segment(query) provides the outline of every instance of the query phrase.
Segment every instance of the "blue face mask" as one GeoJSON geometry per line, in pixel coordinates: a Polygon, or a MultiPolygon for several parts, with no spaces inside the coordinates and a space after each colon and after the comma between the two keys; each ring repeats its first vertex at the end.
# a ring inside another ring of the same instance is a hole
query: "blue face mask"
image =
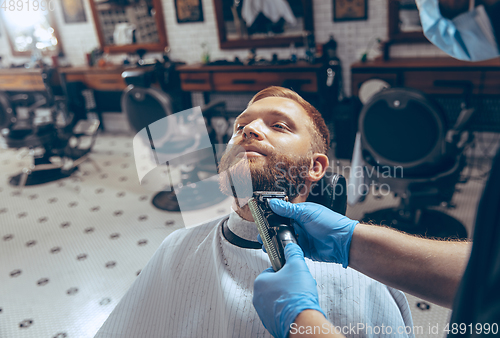
{"type": "Polygon", "coordinates": [[[471,2],[469,11],[458,16],[451,20],[445,18],[441,15],[439,7],[438,0],[416,0],[419,11],[422,26],[424,34],[432,43],[451,56],[460,60],[473,61],[480,61],[494,58],[500,55],[491,24],[490,20],[483,6],[474,7],[474,1],[471,2]]]}

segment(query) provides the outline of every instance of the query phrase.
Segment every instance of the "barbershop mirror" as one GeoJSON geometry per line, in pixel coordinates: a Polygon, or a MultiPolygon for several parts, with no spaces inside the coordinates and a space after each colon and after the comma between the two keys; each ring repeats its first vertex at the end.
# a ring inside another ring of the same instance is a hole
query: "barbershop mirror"
{"type": "Polygon", "coordinates": [[[47,2],[43,1],[37,2],[24,2],[20,1],[12,2],[16,10],[0,10],[0,17],[14,56],[29,56],[33,53],[40,55],[56,55],[62,51],[61,41],[58,36],[55,21],[52,16],[54,8],[49,8],[54,5],[52,1],[47,2]]]}
{"type": "Polygon", "coordinates": [[[304,42],[304,37],[314,32],[312,8],[312,2],[308,0],[214,0],[214,4],[219,35],[220,49],[227,49],[269,47],[284,47],[294,43],[301,46],[304,42]]]}
{"type": "Polygon", "coordinates": [[[161,0],[91,0],[90,2],[96,28],[101,47],[106,53],[131,53],[135,52],[139,49],[143,49],[147,51],[163,51],[167,44],[167,40],[161,0]]]}
{"type": "Polygon", "coordinates": [[[388,11],[389,17],[389,25],[388,29],[389,33],[389,38],[392,43],[408,43],[415,42],[415,43],[428,41],[423,34],[418,11],[415,0],[389,0],[389,7],[388,11]]]}

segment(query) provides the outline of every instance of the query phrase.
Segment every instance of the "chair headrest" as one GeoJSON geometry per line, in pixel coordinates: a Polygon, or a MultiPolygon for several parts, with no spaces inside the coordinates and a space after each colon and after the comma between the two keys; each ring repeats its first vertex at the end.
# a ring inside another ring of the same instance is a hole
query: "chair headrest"
{"type": "Polygon", "coordinates": [[[361,136],[362,148],[367,151],[373,160],[372,162],[381,165],[400,166],[406,169],[416,168],[424,164],[436,162],[443,156],[445,151],[446,119],[441,107],[434,101],[422,92],[408,88],[390,88],[375,94],[363,108],[360,114],[359,123],[359,129],[361,136]]]}
{"type": "Polygon", "coordinates": [[[340,214],[345,215],[347,206],[347,191],[346,180],[342,175],[334,173],[328,169],[324,176],[319,181],[314,183],[309,194],[307,201],[320,204],[340,214]]]}
{"type": "Polygon", "coordinates": [[[155,88],[145,88],[129,85],[124,91],[122,95],[121,102],[122,111],[124,111],[132,128],[137,132],[138,132],[147,126],[169,115],[173,114],[171,101],[169,96],[162,91],[155,88]]]}

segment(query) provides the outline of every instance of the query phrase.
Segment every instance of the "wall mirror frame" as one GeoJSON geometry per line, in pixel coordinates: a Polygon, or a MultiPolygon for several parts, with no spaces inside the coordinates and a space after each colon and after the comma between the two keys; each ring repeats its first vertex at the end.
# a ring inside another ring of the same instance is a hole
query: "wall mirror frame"
{"type": "Polygon", "coordinates": [[[149,52],[163,51],[168,45],[166,29],[161,2],[161,0],[151,0],[154,11],[154,18],[158,35],[158,41],[159,42],[126,44],[121,45],[107,44],[101,23],[98,9],[94,0],[90,0],[90,3],[95,26],[98,37],[102,50],[106,53],[114,54],[115,53],[135,53],[138,49],[143,49],[149,52]]]}
{"type": "MultiPolygon", "coordinates": [[[[401,5],[402,1],[398,0],[389,0],[388,3],[389,6],[388,11],[388,31],[389,39],[395,43],[400,42],[400,43],[423,42],[427,41],[422,31],[405,31],[402,28],[403,23],[401,17],[403,9],[401,5]]],[[[418,11],[415,4],[415,11],[418,16],[418,11]]]]}
{"type": "MultiPolygon", "coordinates": [[[[46,17],[48,23],[53,30],[53,35],[57,40],[57,44],[55,50],[41,50],[41,56],[47,56],[58,55],[64,52],[61,39],[60,38],[56,21],[52,10],[47,10],[46,17]]],[[[6,22],[8,20],[3,16],[10,12],[2,10],[1,9],[2,15],[0,15],[0,21],[2,21],[3,31],[7,36],[7,39],[10,46],[12,55],[18,57],[30,57],[32,53],[32,50],[20,51],[16,48],[12,39],[12,34],[6,22]]],[[[35,11],[32,9],[33,14],[39,13],[43,13],[43,10],[35,11]]]]}
{"type": "MultiPolygon", "coordinates": [[[[390,46],[393,44],[422,43],[426,43],[428,41],[421,30],[413,29],[406,31],[403,27],[405,23],[402,18],[404,7],[401,3],[404,2],[408,3],[412,1],[392,0],[388,0],[388,36],[389,40],[384,43],[384,59],[387,60],[390,58],[390,46]]],[[[413,15],[418,15],[418,11],[415,4],[413,15]]]]}
{"type": "Polygon", "coordinates": [[[308,0],[301,0],[303,17],[303,33],[296,36],[291,36],[281,37],[278,35],[269,37],[252,39],[244,38],[228,39],[226,24],[224,17],[224,3],[229,2],[222,0],[213,0],[215,10],[220,46],[221,49],[242,49],[251,48],[274,47],[288,47],[291,43],[295,43],[296,46],[302,46],[304,43],[304,34],[310,33],[314,33],[314,23],[313,16],[312,1],[308,0]]]}

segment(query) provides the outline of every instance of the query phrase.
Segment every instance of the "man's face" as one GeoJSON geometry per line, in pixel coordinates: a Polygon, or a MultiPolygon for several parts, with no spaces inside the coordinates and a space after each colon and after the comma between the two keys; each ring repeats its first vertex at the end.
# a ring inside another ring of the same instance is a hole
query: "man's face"
{"type": "MultiPolygon", "coordinates": [[[[297,187],[300,191],[303,186],[312,163],[311,143],[313,139],[310,131],[313,130],[312,123],[304,109],[297,103],[291,99],[275,97],[268,97],[255,102],[239,115],[235,122],[233,135],[228,145],[228,149],[221,160],[220,172],[225,171],[231,168],[232,177],[244,180],[245,176],[241,169],[243,162],[250,171],[254,190],[284,190],[291,199],[298,195],[297,187]]],[[[222,183],[222,190],[227,193],[228,187],[222,183]]]]}

